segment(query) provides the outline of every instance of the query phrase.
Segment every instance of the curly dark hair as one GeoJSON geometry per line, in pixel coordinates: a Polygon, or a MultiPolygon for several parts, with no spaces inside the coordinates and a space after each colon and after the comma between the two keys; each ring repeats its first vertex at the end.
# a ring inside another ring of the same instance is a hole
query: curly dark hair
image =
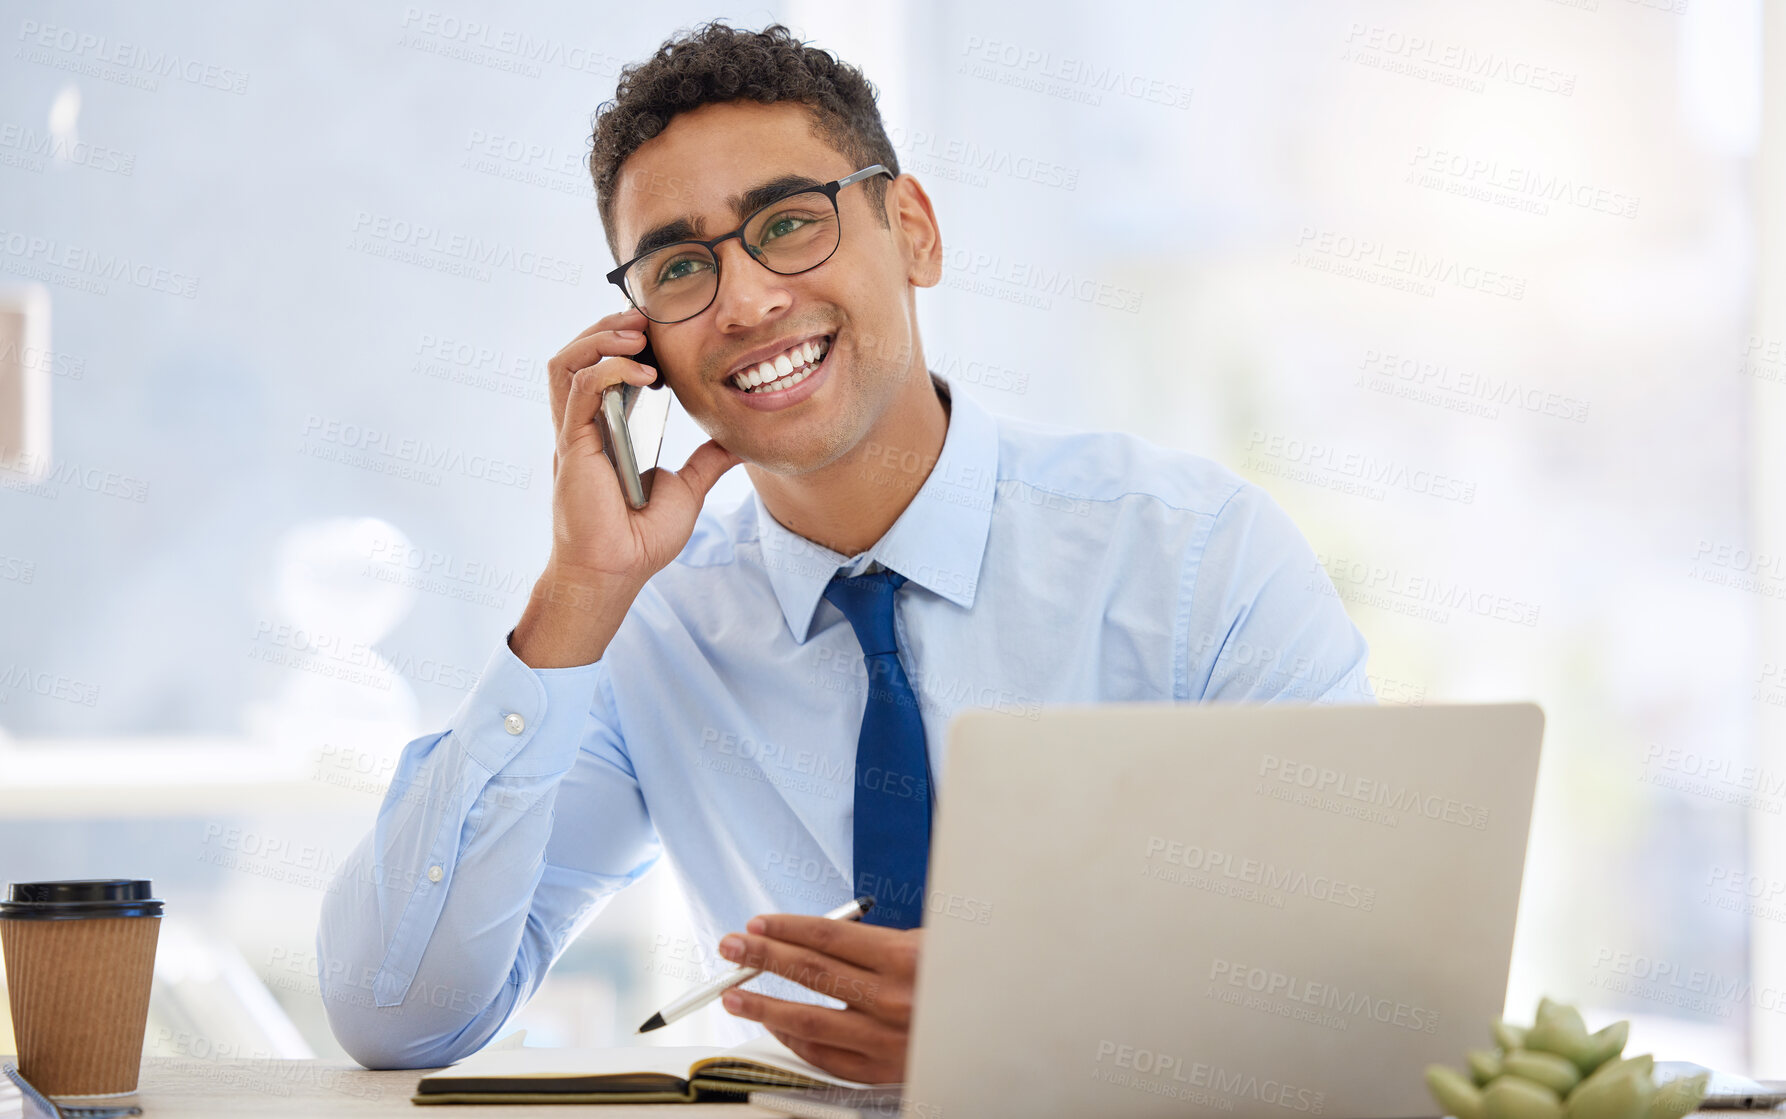
{"type": "MultiPolygon", "coordinates": [[[[588,162],[609,247],[619,261],[612,211],[621,165],[642,144],[661,133],[675,115],[707,104],[747,99],[766,104],[792,100],[808,107],[817,135],[859,167],[879,163],[899,175],[897,159],[876,106],[876,90],[860,71],[823,50],[803,44],[783,24],[772,24],[759,31],[736,29],[716,20],[666,41],[649,60],[622,68],[614,100],[602,104],[594,115],[588,162]]],[[[877,175],[863,183],[883,228],[888,225],[884,204],[887,179],[877,175]]]]}

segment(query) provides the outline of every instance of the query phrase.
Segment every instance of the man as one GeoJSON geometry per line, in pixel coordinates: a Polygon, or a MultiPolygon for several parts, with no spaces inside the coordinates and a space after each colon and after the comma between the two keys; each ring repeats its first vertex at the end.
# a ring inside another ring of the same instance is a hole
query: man
{"type": "Polygon", "coordinates": [[[926,191],[899,167],[863,75],[773,26],[758,34],[710,24],[628,70],[596,123],[589,167],[629,308],[595,323],[550,362],[555,433],[553,552],[524,613],[444,732],[408,743],[376,827],[327,894],[318,938],[323,992],[334,1033],[369,1067],[442,1066],[484,1045],[606,899],[668,853],[709,945],[774,973],[725,997],[725,1009],[829,1072],[868,1083],[902,1080],[923,919],[946,920],[922,889],[948,717],[969,705],[1029,714],[1048,701],[1367,700],[1364,645],[1303,538],[1263,492],[1213,463],[1121,435],[1059,433],[995,418],[926,370],[913,294],[940,281],[942,235],[926,191]],[[659,470],[646,508],[630,510],[600,446],[600,390],[660,376],[710,438],[677,473],[659,470]],[[721,513],[701,509],[715,479],[742,461],[755,493],[721,513]],[[813,917],[862,893],[878,899],[862,925],[813,917]],[[647,325],[658,368],[637,363],[647,325]]]}

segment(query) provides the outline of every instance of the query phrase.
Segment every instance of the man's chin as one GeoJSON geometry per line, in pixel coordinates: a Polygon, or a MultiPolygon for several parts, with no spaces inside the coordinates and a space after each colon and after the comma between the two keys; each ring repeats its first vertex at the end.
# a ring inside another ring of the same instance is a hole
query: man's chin
{"type": "Polygon", "coordinates": [[[730,416],[720,431],[696,420],[711,437],[736,454],[745,464],[781,477],[796,477],[817,473],[845,458],[869,430],[854,406],[839,407],[828,400],[824,409],[810,410],[802,406],[782,411],[751,414],[739,421],[730,416]]]}
{"type": "Polygon", "coordinates": [[[831,466],[846,454],[849,446],[834,446],[828,441],[808,441],[799,446],[759,445],[740,439],[727,440],[722,438],[720,442],[738,455],[746,465],[780,477],[793,478],[812,474],[831,466]]]}
{"type": "Polygon", "coordinates": [[[830,464],[835,458],[821,461],[786,456],[766,455],[755,455],[743,452],[737,452],[747,468],[754,468],[779,477],[794,478],[811,474],[830,464]]]}

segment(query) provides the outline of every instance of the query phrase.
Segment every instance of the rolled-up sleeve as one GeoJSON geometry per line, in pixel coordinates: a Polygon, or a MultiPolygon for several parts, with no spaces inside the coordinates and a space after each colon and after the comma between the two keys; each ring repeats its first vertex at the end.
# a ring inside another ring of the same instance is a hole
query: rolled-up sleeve
{"type": "Polygon", "coordinates": [[[519,660],[505,642],[492,655],[478,681],[442,732],[406,744],[372,830],[337,871],[325,897],[318,932],[319,979],[331,1027],[348,1054],[369,1068],[438,1067],[480,1048],[537,987],[549,966],[604,900],[649,869],[661,850],[619,735],[604,664],[535,671],[519,660]]]}

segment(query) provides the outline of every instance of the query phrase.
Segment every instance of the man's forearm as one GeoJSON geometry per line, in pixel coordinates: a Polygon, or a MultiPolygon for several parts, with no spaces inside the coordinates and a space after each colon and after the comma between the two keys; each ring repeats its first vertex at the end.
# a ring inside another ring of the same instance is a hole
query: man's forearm
{"type": "MultiPolygon", "coordinates": [[[[594,670],[551,673],[545,681],[506,649],[498,649],[447,732],[414,740],[405,747],[371,833],[340,867],[324,900],[318,935],[319,981],[332,1028],[352,1057],[371,1067],[439,1066],[472,1051],[492,1034],[551,957],[551,945],[528,943],[529,925],[562,779],[574,767],[588,720],[594,670]]],[[[543,912],[534,940],[562,923],[555,912],[543,912]]]]}

